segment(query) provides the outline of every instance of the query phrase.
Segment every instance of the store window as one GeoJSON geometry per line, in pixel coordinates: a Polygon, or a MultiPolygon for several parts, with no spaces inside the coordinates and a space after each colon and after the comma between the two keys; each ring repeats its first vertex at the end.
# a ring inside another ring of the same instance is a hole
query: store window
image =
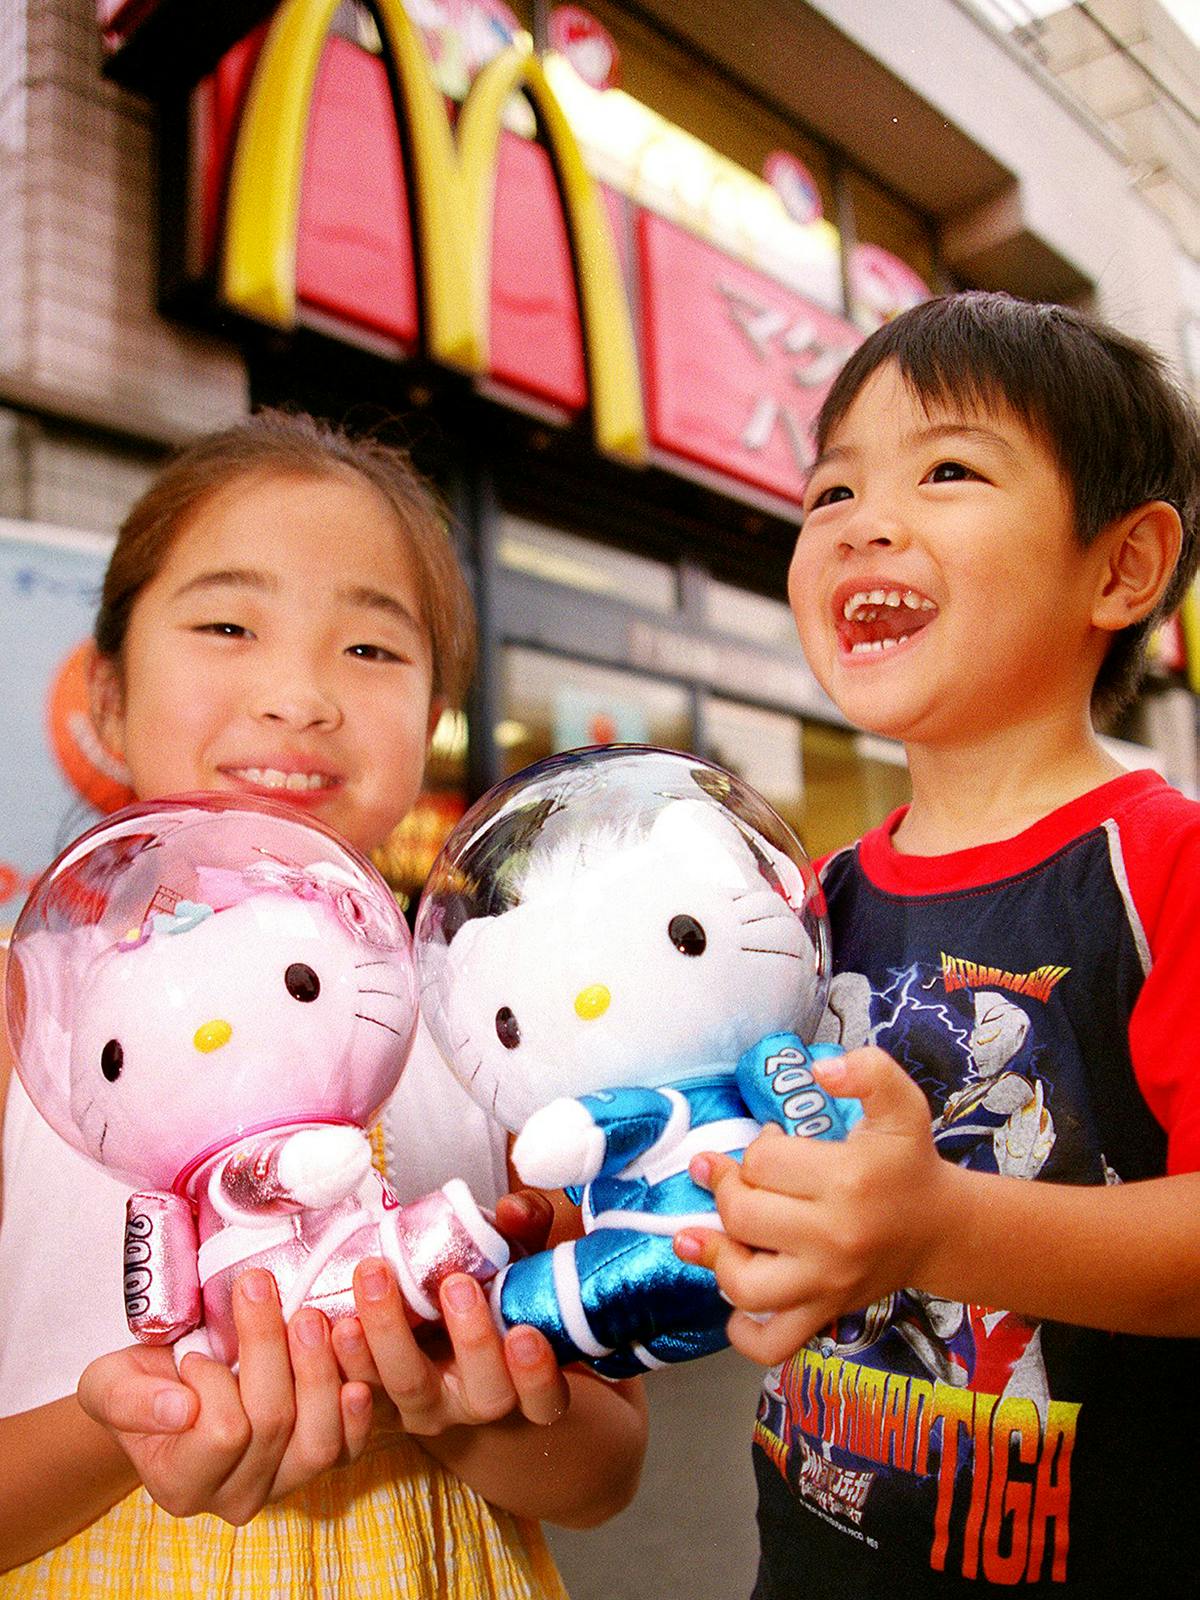
{"type": "Polygon", "coordinates": [[[557,530],[510,513],[503,515],[497,554],[501,566],[547,581],[595,594],[598,598],[621,600],[647,610],[668,613],[676,609],[678,588],[675,569],[670,565],[557,530]]]}
{"type": "Polygon", "coordinates": [[[503,651],[501,670],[504,716],[495,732],[504,777],[532,762],[561,751],[595,743],[647,743],[677,749],[690,749],[693,737],[690,695],[684,688],[650,677],[596,666],[586,662],[511,645],[503,651]]]}
{"type": "Polygon", "coordinates": [[[753,786],[799,835],[804,829],[804,781],[802,725],[798,717],[715,697],[706,702],[706,722],[709,757],[753,786]]]}
{"type": "Polygon", "coordinates": [[[865,737],[847,728],[811,721],[803,725],[804,800],[799,831],[804,846],[816,858],[853,841],[910,799],[908,775],[901,747],[888,741],[865,737]]]}
{"type": "Polygon", "coordinates": [[[424,787],[414,807],[372,857],[406,911],[414,905],[439,849],[467,806],[467,720],[463,711],[444,711],[435,731],[426,768],[424,787]]]}
{"type": "Polygon", "coordinates": [[[714,580],[705,585],[705,619],[712,628],[766,647],[792,654],[802,654],[791,609],[785,602],[714,580]]]}

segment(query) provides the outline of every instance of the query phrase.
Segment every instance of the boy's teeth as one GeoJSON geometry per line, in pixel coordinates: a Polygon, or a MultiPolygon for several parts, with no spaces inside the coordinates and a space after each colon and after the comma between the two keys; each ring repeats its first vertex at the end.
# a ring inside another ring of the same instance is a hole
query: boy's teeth
{"type": "Polygon", "coordinates": [[[912,635],[902,635],[897,638],[888,638],[872,641],[862,641],[851,646],[850,653],[880,653],[896,647],[900,643],[904,642],[912,635]]]}
{"type": "Polygon", "coordinates": [[[915,611],[931,611],[937,609],[931,600],[910,590],[874,590],[857,592],[844,601],[843,616],[846,621],[874,621],[881,606],[891,609],[902,607],[915,611]]]}

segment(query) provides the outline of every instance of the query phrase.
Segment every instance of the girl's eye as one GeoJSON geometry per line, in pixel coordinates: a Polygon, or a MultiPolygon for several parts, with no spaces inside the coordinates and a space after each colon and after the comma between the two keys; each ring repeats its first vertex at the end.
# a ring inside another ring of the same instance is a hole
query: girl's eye
{"type": "Polygon", "coordinates": [[[673,917],[668,924],[668,936],[677,950],[686,956],[695,957],[703,954],[707,944],[707,938],[704,928],[698,920],[689,914],[680,914],[673,917]]]}
{"type": "Polygon", "coordinates": [[[814,499],[810,510],[852,499],[853,495],[849,487],[843,484],[835,484],[821,491],[814,499]]]}
{"type": "Polygon", "coordinates": [[[356,658],[370,661],[395,662],[401,659],[396,653],[382,646],[366,644],[356,644],[348,648],[346,653],[356,658]]]}
{"type": "Polygon", "coordinates": [[[285,985],[290,995],[299,1002],[314,1002],[320,992],[320,980],[315,971],[305,963],[291,963],[284,974],[285,985]]]}
{"type": "Polygon", "coordinates": [[[928,474],[928,481],[934,483],[961,481],[978,477],[972,469],[957,461],[945,461],[937,464],[928,474]]]}
{"type": "Polygon", "coordinates": [[[498,1039],[507,1050],[513,1050],[519,1046],[521,1039],[520,1029],[516,1016],[508,1006],[499,1009],[495,1018],[495,1026],[498,1039]]]}

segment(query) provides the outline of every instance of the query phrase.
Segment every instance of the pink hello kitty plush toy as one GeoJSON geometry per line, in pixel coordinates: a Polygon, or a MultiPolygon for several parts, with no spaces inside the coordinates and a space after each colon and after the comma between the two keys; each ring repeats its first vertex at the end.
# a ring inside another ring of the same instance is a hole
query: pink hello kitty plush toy
{"type": "Polygon", "coordinates": [[[507,1247],[459,1180],[404,1206],[372,1164],[368,1128],[403,1071],[416,1026],[415,982],[409,932],[387,887],[366,862],[328,830],[269,803],[199,796],[127,808],[83,836],[42,876],[16,926],[9,969],[9,1017],[18,1072],[42,1114],[76,1149],[140,1187],[126,1208],[125,1297],[130,1330],[141,1340],[237,1360],[231,1296],[235,1276],[252,1264],[274,1272],[285,1316],[307,1303],[335,1318],[353,1311],[353,1267],[365,1254],[383,1255],[396,1270],[413,1322],[438,1318],[437,1285],[449,1272],[463,1269],[485,1282],[508,1259],[507,1247]]]}

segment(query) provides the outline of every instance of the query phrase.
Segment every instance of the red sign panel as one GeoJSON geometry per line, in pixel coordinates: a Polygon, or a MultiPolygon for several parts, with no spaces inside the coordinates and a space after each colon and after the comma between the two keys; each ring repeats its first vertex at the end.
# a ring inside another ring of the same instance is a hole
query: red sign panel
{"type": "Polygon", "coordinates": [[[418,298],[405,175],[389,83],[383,60],[338,37],[331,37],[324,50],[315,88],[306,145],[297,254],[296,291],[299,302],[414,347],[419,337],[418,298]]]}
{"type": "Polygon", "coordinates": [[[785,498],[798,499],[812,452],[810,430],[832,378],[862,337],[853,326],[669,221],[644,211],[638,221],[646,399],[651,440],[657,447],[785,498]]]}

